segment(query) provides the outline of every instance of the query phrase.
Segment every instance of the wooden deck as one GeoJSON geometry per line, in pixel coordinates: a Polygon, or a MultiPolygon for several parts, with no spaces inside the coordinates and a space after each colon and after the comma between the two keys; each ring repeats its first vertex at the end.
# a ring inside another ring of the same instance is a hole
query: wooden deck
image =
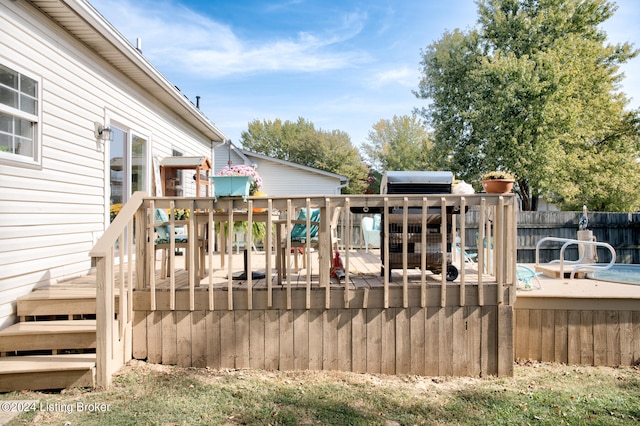
{"type": "Polygon", "coordinates": [[[553,278],[541,275],[542,290],[518,291],[516,301],[514,305],[515,359],[588,365],[628,366],[640,364],[640,285],[622,284],[589,279],[553,278]]]}
{"type": "MultiPolygon", "coordinates": [[[[232,280],[235,302],[232,312],[226,304],[229,285],[228,268],[221,268],[219,253],[215,255],[197,289],[196,311],[191,311],[186,300],[189,288],[183,257],[177,257],[175,278],[176,294],[175,310],[171,310],[163,295],[169,295],[170,278],[160,278],[160,261],[156,263],[157,312],[149,309],[149,289],[134,291],[133,356],[152,362],[216,368],[336,369],[391,374],[456,375],[512,374],[511,360],[522,359],[592,365],[633,365],[640,362],[640,287],[594,280],[541,277],[542,290],[517,291],[512,315],[499,306],[478,306],[478,265],[463,264],[468,306],[457,306],[461,276],[448,284],[447,296],[452,306],[441,307],[438,295],[442,284],[441,275],[426,271],[427,305],[421,306],[418,300],[423,277],[420,270],[408,270],[406,279],[411,300],[405,309],[398,298],[404,285],[402,270],[393,270],[389,286],[392,308],[382,307],[382,290],[384,286],[379,250],[352,250],[342,259],[349,262],[349,283],[353,299],[347,310],[340,295],[346,283],[332,278],[331,291],[337,293],[329,311],[320,303],[305,309],[302,296],[307,286],[307,275],[304,269],[290,275],[290,283],[277,284],[277,272],[273,270],[270,285],[275,289],[274,306],[268,309],[263,303],[254,303],[252,311],[246,304],[248,280],[232,280]],[[206,301],[209,282],[213,282],[217,311],[209,311],[206,301]],[[488,348],[503,340],[514,356],[504,357],[488,348]],[[289,285],[294,296],[291,310],[285,306],[283,294],[289,285]],[[451,352],[465,354],[458,359],[451,359],[451,352]]],[[[5,373],[3,390],[18,389],[26,382],[32,388],[93,386],[95,354],[59,355],[57,349],[85,346],[90,352],[96,341],[85,334],[95,329],[91,318],[95,311],[96,280],[94,276],[85,276],[34,291],[18,301],[18,313],[22,320],[36,319],[44,323],[46,338],[29,337],[29,333],[38,333],[36,323],[19,323],[9,334],[19,336],[26,333],[20,348],[3,347],[6,351],[40,349],[49,338],[52,355],[8,356],[0,358],[5,373]],[[70,336],[74,327],[84,336],[75,343],[61,344],[48,330],[64,333],[68,321],[70,336]],[[40,341],[37,348],[29,342],[40,341]]],[[[318,281],[318,260],[315,252],[312,257],[311,285],[314,296],[325,294],[318,281]]],[[[255,301],[262,298],[269,283],[265,277],[251,281],[255,301]]],[[[482,275],[482,283],[490,300],[495,300],[496,283],[493,276],[482,275]]],[[[255,271],[264,272],[266,263],[264,252],[253,252],[252,261],[255,271]]],[[[243,273],[243,256],[242,252],[232,256],[232,275],[243,273]]]]}

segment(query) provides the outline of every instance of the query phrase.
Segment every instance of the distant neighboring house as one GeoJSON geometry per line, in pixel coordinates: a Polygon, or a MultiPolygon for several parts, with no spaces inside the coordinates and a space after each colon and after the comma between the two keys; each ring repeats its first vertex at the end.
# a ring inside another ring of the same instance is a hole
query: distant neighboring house
{"type": "MultiPolygon", "coordinates": [[[[132,192],[142,190],[153,195],[158,163],[164,157],[176,155],[212,157],[214,146],[228,138],[132,45],[85,0],[2,0],[0,7],[0,329],[15,320],[15,299],[34,288],[85,274],[92,269],[88,253],[110,222],[110,207],[127,201],[132,192]]],[[[184,179],[184,196],[196,194],[193,179],[184,179]]]]}
{"type": "Polygon", "coordinates": [[[232,166],[241,164],[255,167],[263,181],[262,191],[270,196],[319,195],[335,195],[341,193],[341,189],[350,182],[347,177],[317,169],[300,165],[295,163],[240,149],[232,143],[216,145],[213,168],[215,175],[231,161],[232,166]]]}

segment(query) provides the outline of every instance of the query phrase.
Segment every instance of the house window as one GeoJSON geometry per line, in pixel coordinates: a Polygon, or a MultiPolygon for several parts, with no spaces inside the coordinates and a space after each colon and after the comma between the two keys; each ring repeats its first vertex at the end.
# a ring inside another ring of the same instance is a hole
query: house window
{"type": "Polygon", "coordinates": [[[0,63],[0,159],[30,163],[39,163],[38,127],[40,120],[40,85],[39,81],[0,63]]]}

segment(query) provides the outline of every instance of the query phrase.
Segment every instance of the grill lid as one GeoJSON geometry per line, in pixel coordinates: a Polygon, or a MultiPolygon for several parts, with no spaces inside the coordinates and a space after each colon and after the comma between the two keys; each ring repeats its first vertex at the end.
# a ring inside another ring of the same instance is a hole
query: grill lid
{"type": "Polygon", "coordinates": [[[453,184],[453,173],[449,171],[386,171],[383,176],[382,180],[382,184],[406,183],[423,184],[453,184]]]}
{"type": "Polygon", "coordinates": [[[409,194],[430,193],[450,193],[453,180],[453,173],[449,171],[386,171],[382,178],[380,189],[382,194],[396,194],[405,193],[409,194]]]}
{"type": "Polygon", "coordinates": [[[380,188],[381,194],[391,194],[408,193],[412,194],[423,193],[450,193],[453,180],[453,173],[449,171],[388,171],[383,174],[380,188]]]}

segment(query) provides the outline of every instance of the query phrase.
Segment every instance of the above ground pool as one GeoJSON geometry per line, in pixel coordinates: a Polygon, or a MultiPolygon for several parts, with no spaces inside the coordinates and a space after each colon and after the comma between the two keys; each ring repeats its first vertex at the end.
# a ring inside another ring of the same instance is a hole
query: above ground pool
{"type": "Polygon", "coordinates": [[[615,282],[640,285],[640,264],[614,264],[610,269],[592,272],[587,274],[588,278],[611,282],[615,282]]]}

